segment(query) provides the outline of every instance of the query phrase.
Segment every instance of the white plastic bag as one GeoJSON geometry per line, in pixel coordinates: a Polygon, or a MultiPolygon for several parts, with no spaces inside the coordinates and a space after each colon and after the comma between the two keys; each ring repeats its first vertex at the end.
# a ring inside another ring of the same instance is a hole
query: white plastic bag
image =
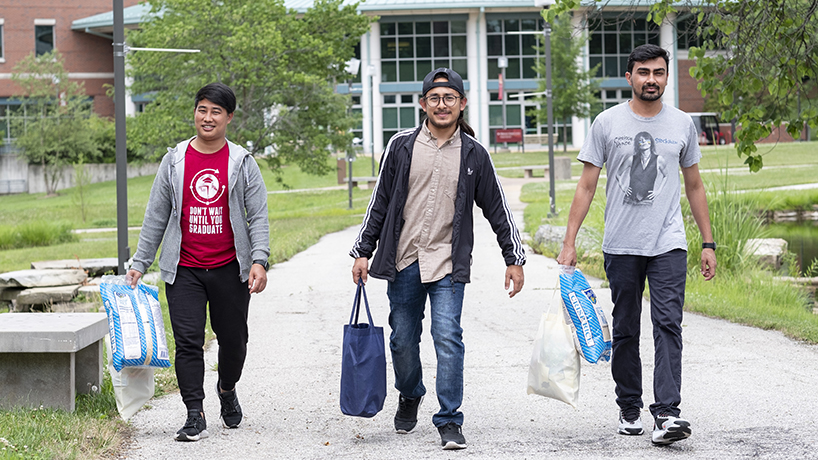
{"type": "Polygon", "coordinates": [[[124,367],[121,371],[117,371],[112,364],[112,357],[110,341],[110,336],[106,336],[106,345],[108,349],[108,368],[111,378],[118,412],[125,422],[140,410],[145,403],[152,398],[155,392],[154,367],[124,367]]]}
{"type": "Polygon", "coordinates": [[[534,344],[529,371],[527,393],[539,395],[562,401],[576,408],[579,394],[580,374],[580,357],[575,346],[571,329],[566,323],[561,308],[555,313],[550,310],[542,315],[538,332],[534,344]]]}

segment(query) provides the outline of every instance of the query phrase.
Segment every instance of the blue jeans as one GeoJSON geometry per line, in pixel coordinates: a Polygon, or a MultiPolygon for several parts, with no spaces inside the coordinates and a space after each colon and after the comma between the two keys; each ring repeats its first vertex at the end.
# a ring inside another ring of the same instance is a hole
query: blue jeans
{"type": "Polygon", "coordinates": [[[655,402],[649,406],[654,417],[664,414],[678,417],[680,413],[679,405],[681,401],[682,323],[687,263],[687,253],[679,248],[654,257],[604,254],[606,275],[609,279],[613,304],[612,374],[616,385],[617,402],[621,409],[643,407],[642,396],[642,371],[639,347],[642,300],[646,277],[649,284],[651,316],[655,352],[653,381],[655,402]]]}
{"type": "Polygon", "coordinates": [[[463,395],[463,373],[465,348],[463,343],[460,322],[465,284],[452,282],[451,273],[438,281],[430,283],[421,283],[419,265],[415,262],[397,273],[394,281],[388,283],[387,293],[390,301],[389,323],[391,328],[390,345],[395,375],[395,387],[404,397],[413,399],[425,395],[426,389],[422,381],[422,366],[420,360],[420,342],[427,294],[430,300],[431,328],[437,359],[436,390],[441,411],[433,416],[433,424],[438,427],[453,421],[459,425],[463,424],[463,414],[458,410],[462,403],[463,395]]]}

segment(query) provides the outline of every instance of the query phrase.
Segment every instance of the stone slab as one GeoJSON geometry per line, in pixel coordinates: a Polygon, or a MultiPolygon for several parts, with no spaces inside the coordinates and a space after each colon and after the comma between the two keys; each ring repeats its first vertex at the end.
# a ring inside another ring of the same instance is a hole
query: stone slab
{"type": "Polygon", "coordinates": [[[7,288],[0,288],[0,301],[10,301],[16,299],[20,292],[22,292],[26,288],[16,287],[9,287],[7,288]]]}
{"type": "Polygon", "coordinates": [[[0,315],[0,353],[49,353],[76,352],[103,338],[108,332],[107,314],[103,313],[6,313],[0,315]]]}
{"type": "Polygon", "coordinates": [[[0,274],[0,287],[42,287],[72,285],[76,285],[81,284],[87,278],[87,274],[83,270],[75,269],[34,270],[32,269],[4,273],[0,274]]]}
{"type": "Polygon", "coordinates": [[[77,295],[79,288],[78,284],[69,286],[44,287],[27,289],[19,293],[16,300],[19,305],[47,305],[62,302],[69,302],[77,295]]]}
{"type": "Polygon", "coordinates": [[[118,258],[98,258],[94,259],[69,259],[31,262],[31,269],[40,270],[69,269],[80,269],[86,271],[89,276],[100,276],[106,273],[116,270],[118,262],[118,258]]]}

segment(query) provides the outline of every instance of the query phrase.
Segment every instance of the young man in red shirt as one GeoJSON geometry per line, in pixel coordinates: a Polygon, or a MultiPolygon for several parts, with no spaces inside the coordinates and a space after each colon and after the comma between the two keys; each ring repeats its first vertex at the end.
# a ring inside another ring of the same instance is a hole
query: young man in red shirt
{"type": "Polygon", "coordinates": [[[227,140],[225,134],[236,107],[236,96],[229,87],[220,83],[212,83],[200,89],[195,98],[195,126],[197,135],[168,150],[160,165],[152,188],[132,266],[128,273],[133,287],[153,262],[160,243],[159,269],[165,282],[170,315],[176,346],[176,372],[181,395],[188,411],[186,423],[175,435],[176,441],[195,441],[208,436],[203,407],[204,354],[205,324],[209,307],[211,325],[219,342],[217,392],[221,405],[221,419],[226,428],[237,428],[243,419],[235,388],[243,369],[248,338],[247,319],[251,294],[261,292],[266,287],[269,250],[269,225],[267,207],[267,192],[258,165],[247,150],[227,140]]]}

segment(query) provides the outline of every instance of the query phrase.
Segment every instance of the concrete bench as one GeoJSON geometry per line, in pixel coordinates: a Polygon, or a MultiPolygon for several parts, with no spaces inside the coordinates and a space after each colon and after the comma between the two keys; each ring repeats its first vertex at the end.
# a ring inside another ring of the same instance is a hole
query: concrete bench
{"type": "MultiPolygon", "coordinates": [[[[567,157],[554,157],[555,169],[554,171],[555,175],[555,180],[571,180],[571,160],[567,157]]],[[[544,171],[544,177],[549,178],[549,165],[539,165],[537,166],[526,166],[522,167],[525,178],[533,178],[533,171],[537,171],[541,170],[544,171]]]]}
{"type": "Polygon", "coordinates": [[[37,407],[41,406],[74,411],[76,394],[90,393],[94,389],[100,388],[103,376],[103,340],[108,331],[107,315],[103,313],[0,313],[0,404],[0,408],[7,409],[18,407],[37,407]]]}
{"type": "MultiPolygon", "coordinates": [[[[375,185],[377,181],[378,177],[374,176],[357,177],[353,176],[352,181],[353,187],[359,187],[363,189],[372,189],[375,185]]],[[[345,178],[344,181],[344,185],[349,180],[345,178]]]]}

